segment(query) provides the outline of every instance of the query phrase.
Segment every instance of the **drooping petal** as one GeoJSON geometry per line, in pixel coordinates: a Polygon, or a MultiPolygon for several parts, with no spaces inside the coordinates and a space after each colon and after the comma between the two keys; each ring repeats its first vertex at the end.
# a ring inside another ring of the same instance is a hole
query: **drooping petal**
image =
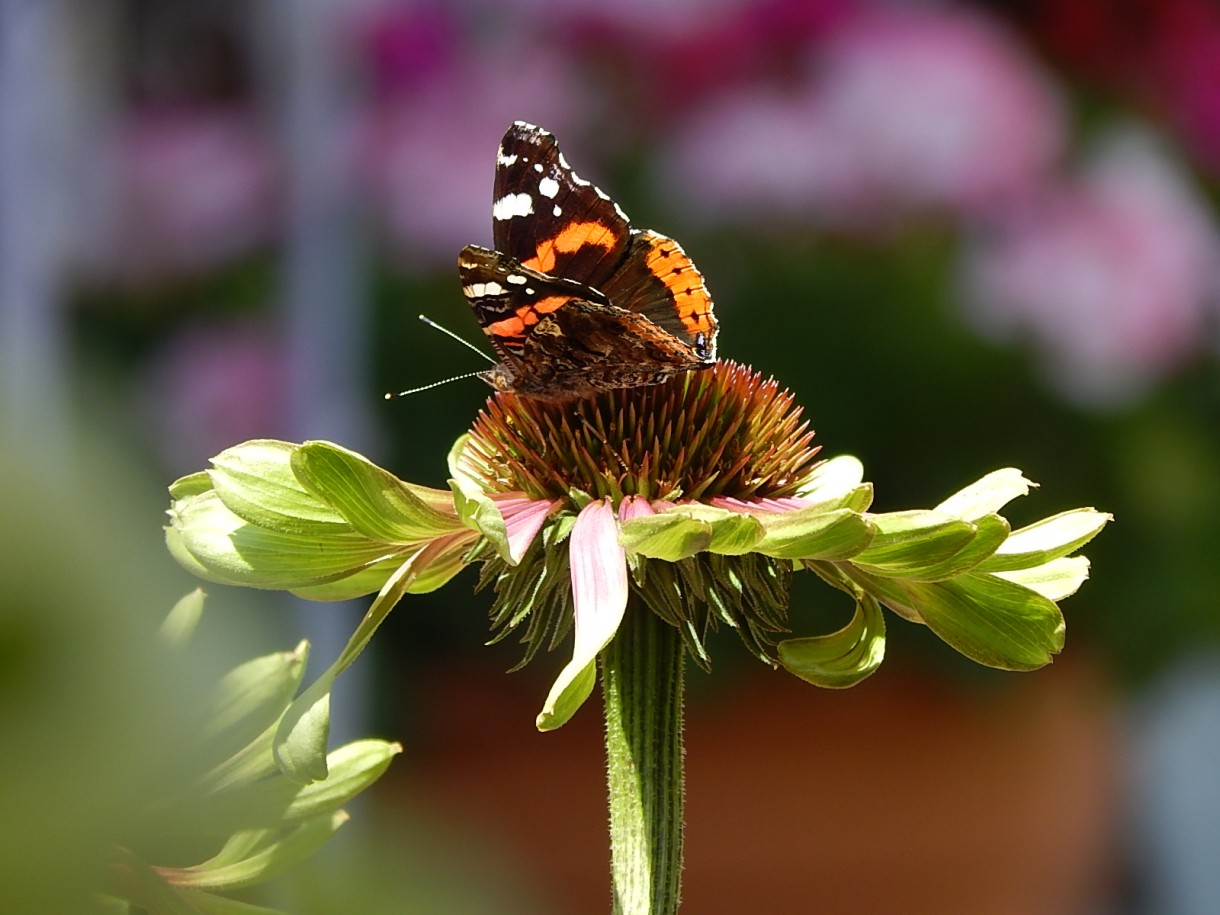
{"type": "Polygon", "coordinates": [[[618,541],[618,526],[615,512],[608,500],[589,502],[577,516],[569,541],[575,629],[573,658],[560,673],[537,719],[537,728],[544,731],[561,727],[590,695],[596,680],[596,657],[615,635],[626,608],[628,596],[628,579],[625,551],[618,541]]]}
{"type": "Polygon", "coordinates": [[[503,517],[507,533],[509,554],[514,563],[519,563],[542,527],[547,517],[558,503],[558,500],[544,500],[530,499],[522,493],[495,494],[491,498],[503,517]]]}

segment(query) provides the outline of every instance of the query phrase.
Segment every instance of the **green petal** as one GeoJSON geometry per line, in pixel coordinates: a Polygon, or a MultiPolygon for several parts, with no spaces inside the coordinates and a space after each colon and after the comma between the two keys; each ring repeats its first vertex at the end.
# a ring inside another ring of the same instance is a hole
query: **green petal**
{"type": "Polygon", "coordinates": [[[873,673],[883,661],[885,648],[885,625],[880,606],[870,595],[861,594],[852,619],[844,628],[826,635],[781,641],[778,646],[778,658],[786,670],[815,685],[830,688],[845,688],[853,686],[873,673]]]}
{"type": "Polygon", "coordinates": [[[1004,468],[988,474],[976,482],[966,487],[936,506],[935,510],[967,520],[975,520],[982,516],[996,512],[1013,499],[1027,494],[1031,488],[1037,485],[1026,479],[1020,471],[1014,468],[1004,468]]]}
{"type": "Polygon", "coordinates": [[[872,486],[863,482],[863,467],[859,459],[849,455],[841,455],[818,464],[798,491],[798,496],[834,508],[849,508],[862,512],[871,504],[872,486]]]}
{"type": "Polygon", "coordinates": [[[302,642],[292,652],[277,652],[248,660],[227,673],[219,682],[203,711],[200,739],[207,742],[207,752],[219,761],[227,758],[255,739],[278,720],[294,696],[302,678],[308,656],[308,642],[302,642]]]}
{"type": "Polygon", "coordinates": [[[247,523],[228,508],[215,491],[184,499],[171,509],[171,524],[176,534],[166,536],[172,553],[190,570],[209,580],[258,588],[281,589],[301,588],[322,583],[353,574],[392,555],[395,548],[368,539],[352,531],[346,524],[322,537],[260,527],[247,523]]]}
{"type": "Polygon", "coordinates": [[[462,525],[452,508],[452,499],[444,492],[437,495],[448,498],[449,512],[438,511],[405,486],[398,478],[354,452],[333,444],[319,441],[306,443],[296,448],[291,457],[291,467],[300,483],[321,501],[337,510],[358,532],[371,539],[394,543],[421,543],[460,529],[462,525]]]}
{"type": "Polygon", "coordinates": [[[707,549],[712,544],[713,533],[711,524],[695,519],[684,513],[673,512],[636,517],[620,523],[619,542],[628,552],[669,562],[675,562],[692,556],[707,549]]]}
{"type": "Polygon", "coordinates": [[[290,831],[278,841],[240,861],[218,867],[202,866],[198,868],[162,869],[162,873],[169,882],[177,886],[218,890],[234,890],[266,881],[296,866],[317,851],[350,818],[344,811],[336,811],[330,815],[315,818],[290,831]]]}
{"type": "Polygon", "coordinates": [[[358,657],[391,610],[406,593],[413,579],[416,562],[425,564],[439,548],[431,544],[407,560],[387,580],[337,660],[293,702],[282,718],[274,740],[275,757],[285,775],[297,782],[306,783],[326,778],[327,772],[326,751],[329,733],[329,694],[335,679],[358,657]]]}
{"type": "Polygon", "coordinates": [[[1011,534],[995,554],[980,566],[980,571],[996,572],[1031,568],[1072,553],[1096,536],[1112,518],[1110,514],[1099,512],[1091,508],[1083,508],[1061,513],[1034,523],[1011,534]]]}
{"type": "Polygon", "coordinates": [[[1055,603],[1038,593],[992,575],[970,573],[951,580],[937,583],[901,583],[900,587],[930,629],[955,649],[980,664],[1006,670],[1031,670],[1044,666],[1061,650],[1064,640],[1064,620],[1055,603]]]}
{"type": "Polygon", "coordinates": [[[870,516],[880,531],[868,549],[849,560],[875,575],[925,581],[936,581],[951,578],[969,571],[995,552],[1008,536],[1009,526],[1006,520],[995,514],[981,516],[973,523],[934,512],[907,512],[870,516]]]}
{"type": "Polygon", "coordinates": [[[1030,589],[1053,601],[1057,601],[1072,595],[1089,576],[1089,562],[1083,555],[1072,557],[1062,557],[1032,568],[994,573],[996,577],[1001,578],[1030,589]]]}
{"type": "Polygon", "coordinates": [[[818,505],[794,511],[754,515],[764,528],[764,534],[753,550],[772,557],[788,559],[833,560],[848,558],[855,555],[868,546],[875,534],[875,526],[858,512],[847,509],[827,511],[818,505]]]}
{"type": "Polygon", "coordinates": [[[592,661],[578,673],[557,683],[558,688],[554,688],[536,719],[536,727],[538,731],[545,732],[557,729],[569,720],[590,696],[596,683],[596,661],[592,661]]]}
{"type": "Polygon", "coordinates": [[[311,537],[325,537],[352,529],[340,513],[305,489],[292,470],[291,458],[298,445],[279,441],[255,440],[227,449],[212,459],[213,468],[209,473],[215,490],[226,507],[241,519],[254,525],[289,534],[311,537]]]}
{"type": "Polygon", "coordinates": [[[176,602],[159,629],[159,636],[165,644],[177,648],[182,648],[189,642],[201,618],[205,601],[205,592],[200,588],[195,588],[176,602]]]}

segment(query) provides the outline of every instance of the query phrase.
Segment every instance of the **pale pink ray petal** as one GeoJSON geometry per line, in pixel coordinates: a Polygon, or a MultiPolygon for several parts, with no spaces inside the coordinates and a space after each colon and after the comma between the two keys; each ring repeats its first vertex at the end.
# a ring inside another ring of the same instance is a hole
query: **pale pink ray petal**
{"type": "Polygon", "coordinates": [[[542,527],[548,516],[558,503],[558,500],[543,500],[531,499],[518,493],[503,493],[490,496],[505,521],[509,545],[510,555],[514,562],[520,562],[525,553],[542,527]]]}
{"type": "Polygon", "coordinates": [[[614,508],[608,500],[589,503],[578,515],[569,538],[569,549],[573,596],[575,629],[573,658],[559,674],[538,717],[537,726],[542,730],[550,730],[564,724],[591,693],[596,679],[595,658],[615,635],[626,608],[628,597],[628,579],[625,550],[618,542],[618,526],[614,508]]]}
{"type": "Polygon", "coordinates": [[[767,498],[747,500],[742,500],[730,497],[715,497],[709,500],[709,504],[728,510],[747,514],[792,512],[816,503],[814,500],[798,497],[767,498]]]}
{"type": "Polygon", "coordinates": [[[654,507],[644,498],[632,495],[622,499],[619,508],[619,518],[624,521],[633,518],[656,514],[654,507]]]}

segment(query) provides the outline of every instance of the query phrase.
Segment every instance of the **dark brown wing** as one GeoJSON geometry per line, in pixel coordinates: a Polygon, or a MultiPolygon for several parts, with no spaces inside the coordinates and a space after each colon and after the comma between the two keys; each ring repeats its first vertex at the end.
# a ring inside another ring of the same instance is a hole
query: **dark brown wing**
{"type": "Polygon", "coordinates": [[[527,267],[552,276],[562,277],[596,288],[609,278],[626,255],[629,237],[629,222],[618,206],[597,187],[576,175],[564,158],[552,133],[518,120],[508,129],[498,150],[493,199],[493,247],[527,267]]]}

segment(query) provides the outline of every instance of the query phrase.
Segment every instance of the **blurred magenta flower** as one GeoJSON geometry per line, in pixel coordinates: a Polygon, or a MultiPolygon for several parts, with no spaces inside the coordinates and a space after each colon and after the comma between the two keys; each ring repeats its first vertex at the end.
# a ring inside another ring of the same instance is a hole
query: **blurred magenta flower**
{"type": "Polygon", "coordinates": [[[676,188],[681,204],[707,217],[754,208],[770,216],[775,210],[847,228],[887,225],[914,210],[937,209],[971,214],[1017,194],[1040,179],[1059,155],[1065,139],[1059,94],[1027,53],[992,18],[958,7],[921,8],[875,5],[861,10],[819,46],[810,46],[805,72],[794,86],[757,84],[720,95],[680,129],[663,167],[663,184],[676,188]]]}
{"type": "Polygon", "coordinates": [[[286,367],[282,348],[271,329],[254,321],[191,323],[163,346],[144,374],[141,385],[153,428],[152,439],[168,467],[178,470],[193,467],[222,449],[257,436],[283,432],[283,417],[287,414],[286,367]]]}
{"type": "Polygon", "coordinates": [[[1101,0],[1078,0],[1072,3],[1042,3],[1031,13],[1036,36],[1078,76],[1133,96],[1152,112],[1160,112],[1182,135],[1197,156],[1213,170],[1220,170],[1220,45],[1220,6],[1212,0],[1128,0],[1120,5],[1101,0]]]}
{"type": "Polygon", "coordinates": [[[1195,355],[1205,343],[1206,326],[1220,290],[1220,238],[1212,215],[1187,174],[1149,132],[1127,127],[1103,138],[1076,178],[1051,185],[1016,208],[973,243],[963,267],[965,302],[980,329],[997,338],[1030,337],[1041,352],[1045,371],[1070,398],[1088,404],[1119,404],[1139,395],[1148,385],[1195,355]]]}
{"type": "Polygon", "coordinates": [[[281,169],[270,141],[260,132],[254,113],[237,107],[202,106],[129,110],[115,125],[111,147],[98,161],[110,171],[102,179],[105,202],[95,238],[86,241],[85,258],[100,274],[134,282],[158,280],[169,276],[200,273],[247,254],[270,241],[276,232],[279,215],[278,184],[281,169]]]}
{"type": "Polygon", "coordinates": [[[485,224],[491,196],[486,150],[494,146],[506,123],[521,118],[549,124],[572,125],[574,118],[591,106],[577,64],[559,47],[542,45],[521,29],[507,28],[484,34],[462,34],[454,17],[437,13],[428,16],[391,15],[372,21],[367,28],[369,64],[380,90],[368,112],[365,127],[365,182],[370,201],[384,226],[395,254],[410,265],[451,268],[454,252],[470,242],[470,226],[485,224]],[[410,61],[410,51],[425,47],[424,60],[410,61]]]}

